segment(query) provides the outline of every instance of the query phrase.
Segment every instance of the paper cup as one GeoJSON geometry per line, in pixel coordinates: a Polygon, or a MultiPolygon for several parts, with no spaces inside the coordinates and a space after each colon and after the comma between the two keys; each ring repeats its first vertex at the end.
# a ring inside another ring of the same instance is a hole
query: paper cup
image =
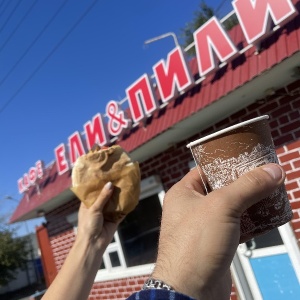
{"type": "MultiPolygon", "coordinates": [[[[276,153],[268,123],[269,116],[265,115],[238,124],[206,136],[187,145],[190,149],[197,166],[201,168],[206,178],[201,178],[208,183],[210,189],[215,190],[227,185],[236,180],[237,178],[256,167],[270,163],[278,163],[278,159],[276,153]]],[[[267,232],[290,221],[292,217],[292,212],[284,184],[268,197],[251,207],[243,213],[241,220],[241,241],[246,241],[256,236],[267,232]]]]}

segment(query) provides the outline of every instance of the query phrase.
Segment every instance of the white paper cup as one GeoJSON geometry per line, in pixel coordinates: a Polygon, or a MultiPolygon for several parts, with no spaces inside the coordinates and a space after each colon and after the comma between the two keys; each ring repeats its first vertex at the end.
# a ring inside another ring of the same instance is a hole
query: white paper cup
{"type": "MultiPolygon", "coordinates": [[[[278,159],[276,153],[268,123],[269,116],[265,115],[229,127],[199,139],[187,145],[190,149],[197,166],[203,171],[205,178],[201,179],[207,182],[211,190],[216,190],[231,183],[242,175],[256,167],[270,163],[278,163],[278,159]]],[[[241,241],[246,241],[256,236],[267,232],[290,221],[292,217],[292,211],[284,185],[270,195],[244,212],[241,219],[241,241]]]]}

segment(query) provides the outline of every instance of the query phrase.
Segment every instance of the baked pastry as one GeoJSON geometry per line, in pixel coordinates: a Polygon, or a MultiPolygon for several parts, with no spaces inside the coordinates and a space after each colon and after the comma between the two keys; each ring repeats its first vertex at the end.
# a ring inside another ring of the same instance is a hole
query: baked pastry
{"type": "Polygon", "coordinates": [[[138,204],[140,193],[140,171],[138,162],[133,162],[127,153],[118,145],[105,148],[95,147],[86,154],[78,158],[75,163],[72,172],[72,190],[79,199],[89,208],[96,200],[101,190],[107,182],[111,181],[114,187],[113,194],[109,201],[106,204],[103,211],[104,219],[113,222],[117,221],[133,210],[138,204]]]}

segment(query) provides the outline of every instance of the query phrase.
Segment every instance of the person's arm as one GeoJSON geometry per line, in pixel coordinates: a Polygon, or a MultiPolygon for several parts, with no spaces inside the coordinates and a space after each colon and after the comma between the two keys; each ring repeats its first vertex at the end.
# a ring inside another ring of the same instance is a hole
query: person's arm
{"type": "MultiPolygon", "coordinates": [[[[269,164],[249,172],[228,186],[212,192],[205,196],[203,187],[197,170],[191,171],[179,182],[172,187],[166,194],[164,201],[157,262],[151,277],[161,280],[178,292],[200,300],[204,299],[217,300],[229,299],[231,290],[230,266],[240,240],[240,217],[247,208],[269,195],[284,182],[285,175],[283,171],[278,165],[269,164]]],[[[139,297],[144,300],[143,295],[148,291],[141,291],[139,297]]],[[[154,297],[150,299],[164,299],[154,297]]]]}
{"type": "MultiPolygon", "coordinates": [[[[152,277],[163,281],[174,288],[175,292],[166,291],[144,290],[134,294],[128,299],[175,300],[185,300],[190,298],[215,300],[229,299],[231,288],[230,265],[239,242],[240,232],[240,216],[249,207],[267,196],[284,182],[284,172],[278,165],[270,164],[249,172],[228,186],[204,196],[203,187],[197,169],[190,172],[167,192],[164,201],[157,262],[152,277]]],[[[101,192],[97,200],[92,207],[88,209],[82,204],[79,213],[78,233],[74,244],[62,268],[42,300],[61,300],[65,299],[76,300],[82,300],[87,299],[104,252],[119,224],[104,221],[102,211],[105,204],[109,199],[112,193],[112,188],[109,183],[101,192]]]]}
{"type": "Polygon", "coordinates": [[[109,199],[113,190],[111,183],[108,183],[103,189],[95,202],[88,210],[82,202],[79,212],[79,219],[77,235],[74,243],[60,271],[42,299],[45,300],[63,300],[67,299],[74,300],[83,300],[88,298],[96,274],[101,264],[103,254],[107,246],[111,241],[119,223],[106,222],[103,218],[102,211],[105,204],[109,199]]]}

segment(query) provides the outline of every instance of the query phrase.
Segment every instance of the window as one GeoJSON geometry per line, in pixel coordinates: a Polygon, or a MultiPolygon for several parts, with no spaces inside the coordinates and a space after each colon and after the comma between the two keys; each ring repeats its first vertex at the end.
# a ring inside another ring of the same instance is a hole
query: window
{"type": "Polygon", "coordinates": [[[156,258],[162,209],[163,198],[165,193],[160,182],[159,178],[155,176],[151,176],[141,182],[141,194],[139,203],[133,212],[127,215],[123,222],[120,225],[118,231],[114,234],[114,239],[107,248],[103,257],[103,262],[96,277],[95,281],[101,281],[131,276],[150,274],[156,258]]]}
{"type": "MultiPolygon", "coordinates": [[[[103,260],[96,277],[95,281],[103,281],[132,276],[145,275],[150,274],[153,268],[156,257],[162,209],[163,198],[165,193],[158,177],[152,176],[141,181],[141,194],[139,203],[135,210],[126,216],[124,220],[120,225],[118,231],[116,232],[112,241],[108,246],[103,256],[103,260]]],[[[77,212],[67,217],[67,220],[75,226],[74,229],[76,233],[77,219],[77,212]]]]}
{"type": "Polygon", "coordinates": [[[103,271],[104,272],[111,272],[112,270],[116,270],[120,271],[120,270],[125,268],[126,266],[119,238],[118,232],[116,232],[112,241],[108,246],[103,256],[103,262],[99,269],[103,271]]]}
{"type": "Polygon", "coordinates": [[[283,245],[283,242],[281,237],[277,228],[274,229],[262,235],[258,236],[251,240],[245,243],[248,248],[262,249],[263,248],[276,246],[281,245],[283,245]]]}
{"type": "Polygon", "coordinates": [[[196,167],[196,164],[194,160],[193,160],[189,162],[188,165],[190,170],[191,170],[196,167]]]}
{"type": "Polygon", "coordinates": [[[116,250],[115,252],[113,252],[109,253],[109,257],[111,262],[111,266],[114,267],[122,266],[121,265],[121,263],[119,259],[119,256],[116,250]]]}
{"type": "Polygon", "coordinates": [[[118,231],[127,267],[136,266],[155,262],[157,251],[161,214],[162,210],[158,195],[154,193],[154,195],[141,200],[135,210],[128,215],[120,225],[118,231]]]}

